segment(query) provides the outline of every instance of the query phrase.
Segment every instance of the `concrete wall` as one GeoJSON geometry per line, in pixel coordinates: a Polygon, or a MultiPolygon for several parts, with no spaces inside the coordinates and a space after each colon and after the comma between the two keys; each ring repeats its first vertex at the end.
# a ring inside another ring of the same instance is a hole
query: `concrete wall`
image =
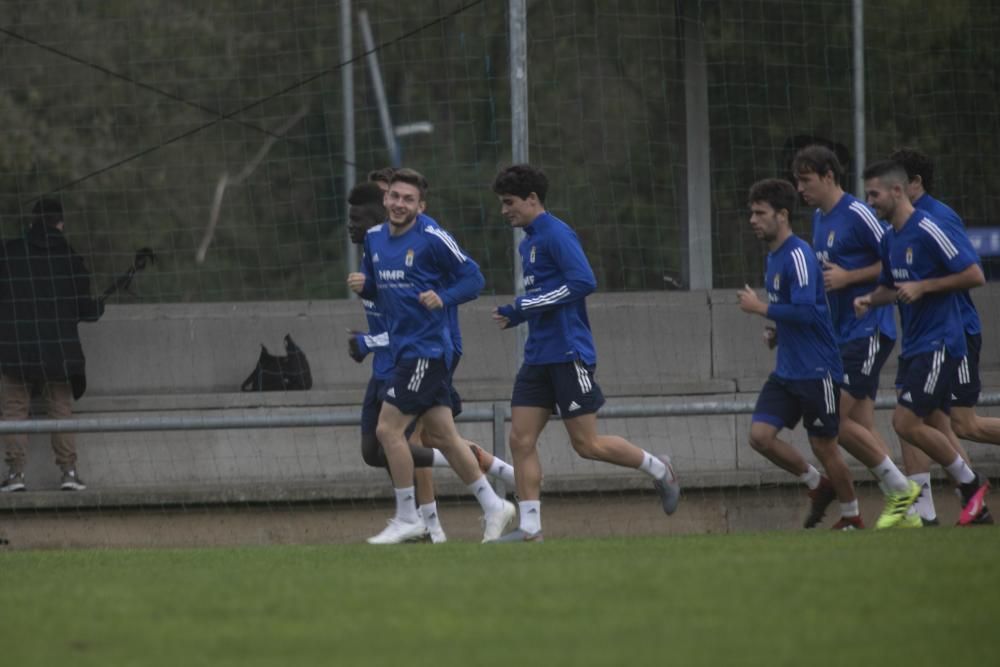
{"type": "MultiPolygon", "coordinates": [[[[284,413],[357,410],[371,367],[354,363],[346,353],[345,328],[364,328],[363,312],[357,301],[113,306],[99,323],[80,326],[88,359],[89,393],[76,405],[80,416],[200,414],[240,411],[284,413]],[[261,343],[277,354],[288,332],[308,354],[316,386],[310,391],[240,394],[239,385],[254,366],[261,343]]],[[[774,363],[760,336],[765,321],[739,312],[732,291],[685,293],[598,294],[587,301],[600,355],[598,380],[613,404],[679,402],[713,399],[753,399],[774,363]]],[[[383,496],[388,490],[385,472],[366,468],[360,458],[357,427],[342,427],[79,435],[80,472],[94,489],[118,489],[147,495],[150,490],[252,488],[263,498],[293,486],[325,488],[331,497],[383,496]]],[[[765,462],[744,443],[749,424],[746,415],[605,420],[603,431],[618,433],[650,451],[671,453],[687,486],[722,486],[783,481],[788,477],[765,462]]],[[[466,352],[456,383],[470,407],[507,400],[517,366],[514,332],[496,330],[488,314],[508,298],[485,296],[461,309],[466,352]]],[[[552,424],[542,438],[541,453],[549,490],[624,489],[649,486],[645,476],[576,458],[559,424],[552,424]]],[[[1000,355],[994,337],[1000,323],[1000,285],[991,285],[975,293],[984,321],[983,368],[987,389],[1000,388],[1000,355]]],[[[28,477],[32,489],[55,488],[58,478],[45,437],[33,435],[28,477]]],[[[489,446],[493,435],[490,423],[462,424],[465,435],[489,446]]],[[[978,446],[970,449],[981,460],[1000,464],[997,449],[978,446]]],[[[450,474],[440,476],[445,491],[461,491],[450,474]]],[[[882,431],[893,442],[886,412],[879,414],[882,431]]],[[[807,450],[800,428],[791,435],[793,443],[807,450]]],[[[891,387],[895,360],[885,372],[883,386],[891,387]]]]}

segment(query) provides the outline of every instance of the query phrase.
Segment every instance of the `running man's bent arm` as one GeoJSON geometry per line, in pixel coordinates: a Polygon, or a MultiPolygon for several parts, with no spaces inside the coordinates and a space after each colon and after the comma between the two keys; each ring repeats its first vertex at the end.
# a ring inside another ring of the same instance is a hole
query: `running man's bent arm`
{"type": "Polygon", "coordinates": [[[549,250],[564,279],[563,284],[546,292],[520,296],[515,300],[514,308],[522,318],[529,314],[547,311],[583,299],[596,290],[597,281],[576,235],[572,231],[558,239],[553,239],[549,244],[549,250]]]}
{"type": "Polygon", "coordinates": [[[439,228],[429,228],[425,230],[433,237],[432,248],[444,272],[450,274],[453,278],[452,284],[438,292],[438,296],[441,300],[445,308],[460,305],[469,301],[476,299],[485,285],[485,280],[477,263],[465,254],[451,235],[439,228]]]}

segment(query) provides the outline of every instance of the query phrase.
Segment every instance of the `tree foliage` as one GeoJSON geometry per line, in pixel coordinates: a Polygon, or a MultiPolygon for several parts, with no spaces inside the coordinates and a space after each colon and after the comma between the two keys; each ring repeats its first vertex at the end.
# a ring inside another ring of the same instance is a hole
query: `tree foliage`
{"type": "MultiPolygon", "coordinates": [[[[19,234],[24,210],[41,194],[58,192],[66,204],[69,235],[103,282],[124,268],[137,246],[152,245],[161,255],[156,268],[141,275],[136,299],[167,301],[337,298],[345,293],[346,254],[339,3],[249,0],[106,0],[95,4],[62,0],[0,0],[0,134],[0,209],[5,237],[19,234]],[[246,179],[227,188],[203,263],[195,255],[208,233],[219,178],[244,171],[270,140],[270,148],[246,179]],[[269,136],[299,113],[305,115],[279,140],[269,136]]],[[[851,4],[832,0],[763,0],[759,2],[624,0],[534,0],[528,3],[530,153],[553,180],[548,206],[577,229],[604,290],[663,289],[663,274],[679,276],[684,262],[685,122],[682,26],[676,8],[703,19],[708,70],[715,281],[719,286],[754,282],[761,270],[761,249],[746,227],[745,192],[751,182],[784,173],[793,135],[821,135],[853,149],[851,4]]],[[[433,132],[399,138],[404,162],[426,173],[432,185],[428,211],[453,232],[482,266],[491,291],[511,291],[512,241],[489,187],[497,168],[510,161],[510,102],[506,3],[499,0],[407,3],[358,0],[352,6],[370,17],[393,125],[429,121],[433,132]]],[[[894,0],[866,4],[866,156],[879,159],[897,145],[919,145],[938,160],[937,193],[975,225],[988,224],[996,206],[998,107],[1000,8],[974,0],[933,4],[894,0]]],[[[353,34],[358,177],[389,161],[357,22],[353,34]]],[[[804,211],[796,222],[806,232],[804,211]]]]}

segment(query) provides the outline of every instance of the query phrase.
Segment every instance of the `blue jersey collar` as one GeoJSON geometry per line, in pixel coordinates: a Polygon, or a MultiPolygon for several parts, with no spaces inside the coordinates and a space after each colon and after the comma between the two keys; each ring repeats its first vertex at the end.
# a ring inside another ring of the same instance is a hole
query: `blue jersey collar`
{"type": "Polygon", "coordinates": [[[927,210],[928,206],[937,202],[930,195],[930,194],[926,192],[913,202],[914,207],[918,209],[927,210]]]}
{"type": "Polygon", "coordinates": [[[547,211],[543,211],[528,225],[524,227],[524,230],[527,235],[532,235],[541,229],[551,216],[547,211]]]}

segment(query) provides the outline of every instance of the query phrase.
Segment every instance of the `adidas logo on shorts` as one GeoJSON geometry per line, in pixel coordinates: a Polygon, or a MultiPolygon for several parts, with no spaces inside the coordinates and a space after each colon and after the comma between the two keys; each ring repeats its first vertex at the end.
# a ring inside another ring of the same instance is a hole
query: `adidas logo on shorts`
{"type": "Polygon", "coordinates": [[[395,394],[394,386],[387,391],[386,396],[389,397],[395,398],[396,396],[396,392],[395,394]]]}
{"type": "Polygon", "coordinates": [[[913,400],[910,392],[906,392],[900,396],[900,400],[910,402],[913,400]]]}
{"type": "Polygon", "coordinates": [[[570,412],[581,409],[581,406],[574,401],[571,401],[571,402],[568,407],[568,411],[570,412]]]}

